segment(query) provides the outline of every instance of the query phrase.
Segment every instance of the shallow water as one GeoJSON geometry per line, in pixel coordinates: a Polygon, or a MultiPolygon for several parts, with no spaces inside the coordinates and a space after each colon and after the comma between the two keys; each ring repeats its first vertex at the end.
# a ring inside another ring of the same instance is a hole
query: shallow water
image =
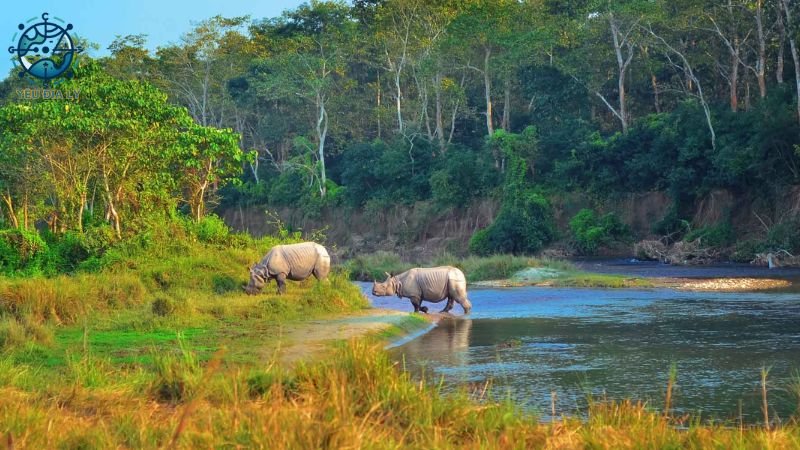
{"type": "MultiPolygon", "coordinates": [[[[800,295],[790,292],[766,293],[728,293],[686,292],[664,289],[499,288],[470,288],[473,314],[463,319],[459,305],[452,310],[460,317],[443,321],[430,331],[391,350],[394,358],[403,359],[410,370],[444,380],[448,388],[467,383],[477,386],[491,379],[493,396],[507,396],[548,418],[552,392],[556,393],[557,414],[583,414],[588,397],[645,400],[654,408],[662,407],[670,364],[677,365],[678,377],[673,403],[675,412],[700,414],[705,418],[727,419],[738,417],[740,400],[744,420],[754,422],[760,420],[760,372],[763,366],[770,369],[768,386],[771,414],[786,418],[795,411],[798,400],[789,392],[795,371],[800,369],[800,295]]],[[[409,300],[395,297],[370,298],[375,306],[411,312],[409,300]]],[[[430,305],[432,311],[445,306],[441,303],[430,305]]],[[[369,284],[361,284],[369,296],[369,284]]]]}

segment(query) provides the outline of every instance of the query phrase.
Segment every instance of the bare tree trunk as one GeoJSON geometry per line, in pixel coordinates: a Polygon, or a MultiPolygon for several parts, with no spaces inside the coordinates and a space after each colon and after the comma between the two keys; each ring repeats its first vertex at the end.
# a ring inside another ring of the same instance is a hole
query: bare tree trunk
{"type": "Polygon", "coordinates": [[[750,94],[751,94],[750,83],[749,77],[746,78],[745,87],[745,111],[749,111],[751,107],[750,94]]]}
{"type": "Polygon", "coordinates": [[[739,57],[738,55],[739,51],[738,38],[734,38],[734,50],[731,55],[731,64],[730,87],[730,107],[733,112],[738,111],[738,84],[739,62],[739,57]]]}
{"type": "MultiPolygon", "coordinates": [[[[738,110],[738,94],[739,68],[740,64],[744,65],[740,57],[742,43],[734,27],[727,35],[718,24],[713,15],[709,14],[708,18],[714,26],[714,30],[717,34],[722,42],[728,50],[730,61],[730,71],[726,76],[721,64],[718,64],[721,74],[728,80],[729,86],[729,101],[731,110],[735,112],[738,110]],[[727,37],[732,34],[732,38],[727,37]]],[[[728,12],[733,20],[732,11],[733,7],[730,0],[727,6],[728,12]]]]}
{"type": "Polygon", "coordinates": [[[656,113],[661,113],[661,110],[659,94],[659,91],[656,75],[651,73],[651,83],[653,88],[654,96],[654,105],[656,113]]]}
{"type": "Polygon", "coordinates": [[[396,110],[398,122],[398,128],[400,133],[402,134],[404,127],[402,115],[401,103],[402,93],[401,89],[400,78],[401,73],[399,70],[395,72],[395,86],[396,90],[395,94],[396,100],[396,110]]]}
{"type": "Polygon", "coordinates": [[[511,94],[510,93],[511,89],[510,84],[510,76],[507,76],[505,80],[504,89],[504,104],[502,122],[502,129],[506,131],[510,131],[510,107],[511,103],[510,98],[511,94]]]}
{"type": "Polygon", "coordinates": [[[87,195],[85,191],[80,194],[80,205],[77,217],[77,229],[79,232],[83,232],[83,215],[87,201],[87,195]]]}
{"type": "Polygon", "coordinates": [[[485,100],[486,104],[486,118],[487,132],[490,137],[494,134],[494,130],[492,116],[493,114],[491,96],[491,74],[489,69],[489,65],[491,54],[491,50],[489,47],[485,47],[483,76],[484,75],[485,100]]]}
{"type": "Polygon", "coordinates": [[[324,147],[328,128],[328,116],[325,107],[325,97],[321,93],[317,92],[317,102],[319,109],[319,114],[316,126],[316,131],[319,142],[318,143],[318,155],[320,166],[320,195],[324,198],[326,194],[326,173],[324,147]]]}
{"type": "Polygon", "coordinates": [[[766,82],[766,37],[763,24],[763,4],[764,0],[757,0],[755,17],[756,23],[758,42],[758,57],[756,67],[756,72],[759,89],[759,94],[762,99],[766,96],[767,91],[766,82]]]}
{"type": "Polygon", "coordinates": [[[619,25],[613,15],[609,12],[609,23],[611,31],[615,53],[618,65],[618,101],[617,116],[620,120],[623,132],[627,134],[629,122],[628,113],[626,107],[626,99],[625,82],[627,70],[632,60],[633,54],[633,47],[629,40],[629,36],[623,36],[619,28],[619,25]],[[627,47],[627,55],[623,58],[622,50],[623,46],[627,47]]]}
{"type": "Polygon", "coordinates": [[[446,151],[446,143],[444,138],[443,123],[443,114],[441,85],[442,79],[441,73],[438,69],[433,79],[433,83],[435,91],[435,134],[442,154],[446,151]]]}
{"type": "Polygon", "coordinates": [[[19,228],[19,223],[14,210],[12,197],[8,191],[3,196],[3,200],[7,206],[8,212],[8,216],[14,228],[19,228]]]}
{"type": "Polygon", "coordinates": [[[121,238],[121,221],[119,213],[116,208],[113,194],[112,193],[108,181],[108,174],[105,167],[103,168],[104,190],[105,190],[108,212],[112,220],[112,225],[115,231],[117,238],[121,238]]]}
{"type": "Polygon", "coordinates": [[[381,113],[381,94],[382,96],[381,85],[380,73],[378,70],[377,77],[377,100],[376,98],[377,104],[377,137],[380,141],[382,132],[381,113]]]}
{"type": "Polygon", "coordinates": [[[24,194],[23,205],[23,226],[25,230],[29,229],[29,213],[28,215],[29,208],[28,199],[28,195],[27,190],[25,196],[24,194]]]}
{"type": "MultiPolygon", "coordinates": [[[[796,84],[797,100],[798,121],[800,121],[800,56],[798,53],[796,38],[790,35],[788,38],[790,46],[790,49],[794,64],[796,84]]],[[[791,19],[790,0],[781,0],[782,5],[786,20],[786,26],[792,35],[791,31],[795,28],[791,19]]]]}
{"type": "Polygon", "coordinates": [[[434,136],[430,124],[430,118],[428,112],[428,105],[429,101],[428,96],[428,90],[425,78],[419,76],[415,67],[413,70],[413,77],[417,88],[420,106],[419,104],[418,122],[420,127],[424,124],[428,140],[433,142],[434,136]]]}
{"type": "Polygon", "coordinates": [[[691,81],[690,85],[692,84],[696,85],[698,93],[697,97],[700,101],[706,118],[708,129],[709,129],[712,148],[716,150],[716,134],[713,125],[710,108],[705,98],[700,79],[695,74],[690,63],[683,53],[672,46],[664,39],[658,35],[650,28],[646,30],[654,37],[661,42],[663,46],[668,50],[665,55],[671,64],[676,67],[680,67],[685,73],[687,80],[691,81]],[[676,64],[672,59],[670,53],[675,54],[681,61],[681,65],[676,64]]]}
{"type": "Polygon", "coordinates": [[[777,19],[777,26],[779,31],[778,50],[776,61],[776,79],[778,84],[784,84],[784,63],[785,57],[786,33],[786,29],[782,13],[779,11],[777,19]]]}
{"type": "MultiPolygon", "coordinates": [[[[452,141],[453,135],[454,137],[455,124],[457,117],[458,111],[460,104],[460,98],[458,98],[453,108],[451,119],[449,135],[447,141],[448,146],[452,141]]],[[[460,88],[463,89],[466,81],[466,72],[464,72],[461,79],[460,84],[460,88]]]]}

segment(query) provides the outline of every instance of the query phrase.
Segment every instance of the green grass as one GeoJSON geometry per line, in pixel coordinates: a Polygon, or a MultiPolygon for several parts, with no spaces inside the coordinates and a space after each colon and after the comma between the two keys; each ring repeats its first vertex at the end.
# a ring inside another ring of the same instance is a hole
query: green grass
{"type": "Polygon", "coordinates": [[[399,255],[395,253],[382,251],[369,254],[359,255],[346,261],[344,265],[350,274],[353,280],[365,281],[384,280],[386,277],[385,273],[398,274],[415,266],[410,263],[402,261],[399,255]]]}
{"type": "Polygon", "coordinates": [[[652,282],[646,279],[640,278],[633,278],[620,275],[601,274],[581,272],[568,272],[563,275],[552,279],[550,282],[553,286],[562,287],[582,287],[605,288],[649,288],[654,286],[652,282]]]}
{"type": "Polygon", "coordinates": [[[580,271],[571,262],[545,258],[538,258],[509,255],[496,255],[485,257],[470,256],[465,258],[459,258],[449,254],[445,254],[426,262],[405,262],[396,254],[382,251],[376,253],[358,256],[345,263],[353,279],[365,281],[381,280],[385,278],[384,271],[395,275],[412,267],[428,267],[448,265],[460,268],[465,274],[468,282],[511,280],[511,284],[528,284],[549,285],[563,287],[586,287],[609,288],[638,287],[653,287],[652,283],[645,279],[628,277],[621,275],[598,274],[580,271]],[[521,272],[531,268],[547,269],[531,277],[522,276],[521,272]]]}

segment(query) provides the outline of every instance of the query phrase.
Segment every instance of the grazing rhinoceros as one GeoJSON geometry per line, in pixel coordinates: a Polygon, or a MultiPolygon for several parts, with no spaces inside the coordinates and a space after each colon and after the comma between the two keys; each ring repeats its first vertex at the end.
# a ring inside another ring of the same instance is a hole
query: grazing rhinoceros
{"type": "Polygon", "coordinates": [[[449,266],[431,268],[414,268],[395,276],[387,275],[386,281],[382,283],[374,282],[372,291],[373,295],[380,296],[396,295],[400,297],[405,297],[410,299],[415,312],[427,312],[427,307],[421,306],[422,300],[436,303],[447,298],[447,303],[442,312],[448,312],[453,306],[454,302],[458,302],[462,307],[465,314],[469,314],[472,306],[467,296],[465,275],[457,268],[449,266]]]}
{"type": "Polygon", "coordinates": [[[330,257],[326,249],[321,245],[311,242],[306,242],[297,244],[283,245],[278,245],[272,248],[262,260],[250,269],[250,280],[245,290],[249,295],[256,295],[272,279],[276,280],[279,295],[285,292],[285,280],[301,281],[313,275],[319,280],[326,278],[330,270],[330,257]]]}

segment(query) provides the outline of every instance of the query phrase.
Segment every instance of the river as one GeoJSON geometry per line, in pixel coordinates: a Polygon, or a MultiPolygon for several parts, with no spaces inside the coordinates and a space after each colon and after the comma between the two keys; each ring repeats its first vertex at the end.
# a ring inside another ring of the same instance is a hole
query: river
{"type": "MultiPolygon", "coordinates": [[[[761,396],[760,378],[762,368],[769,368],[767,388],[771,415],[786,419],[797,410],[798,399],[792,392],[800,388],[800,298],[795,289],[769,292],[724,293],[679,291],[670,289],[609,289],[540,287],[496,288],[470,287],[469,295],[474,307],[470,317],[461,317],[460,305],[454,306],[455,318],[444,320],[427,332],[391,349],[391,354],[417,376],[424,375],[444,382],[445,390],[466,384],[477,387],[491,380],[491,392],[494,397],[509,397],[548,420],[555,392],[556,414],[585,414],[588,398],[645,400],[653,409],[661,409],[671,364],[677,367],[677,384],[673,401],[673,412],[697,414],[705,419],[738,419],[740,407],[744,421],[757,423],[763,416],[760,408],[761,396]]],[[[371,297],[369,283],[360,283],[375,307],[412,311],[409,301],[395,297],[371,297]]],[[[695,268],[691,275],[701,277],[716,269],[695,268]]],[[[768,274],[795,277],[793,270],[768,274]]],[[[445,303],[429,305],[432,311],[445,303]]]]}

